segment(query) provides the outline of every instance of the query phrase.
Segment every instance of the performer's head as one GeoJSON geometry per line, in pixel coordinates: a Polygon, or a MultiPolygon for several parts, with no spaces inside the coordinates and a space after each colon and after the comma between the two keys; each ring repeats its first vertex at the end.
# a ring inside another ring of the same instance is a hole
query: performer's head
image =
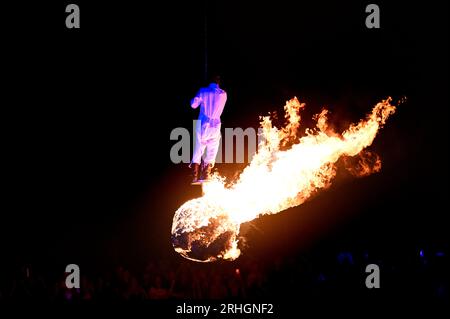
{"type": "Polygon", "coordinates": [[[210,78],[210,83],[214,83],[218,85],[219,87],[221,83],[221,79],[220,75],[216,74],[212,74],[212,76],[210,78]]]}

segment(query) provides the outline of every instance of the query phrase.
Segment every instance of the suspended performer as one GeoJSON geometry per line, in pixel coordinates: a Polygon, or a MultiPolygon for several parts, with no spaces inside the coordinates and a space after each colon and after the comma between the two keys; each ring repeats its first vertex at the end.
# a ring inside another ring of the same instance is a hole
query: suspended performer
{"type": "Polygon", "coordinates": [[[196,127],[195,138],[195,146],[191,163],[193,174],[193,179],[192,184],[199,184],[204,181],[209,179],[211,171],[214,166],[216,157],[220,143],[221,133],[221,121],[220,117],[227,101],[227,94],[224,90],[220,88],[221,80],[220,76],[216,75],[211,78],[209,86],[200,89],[196,95],[191,101],[191,106],[194,110],[200,106],[200,111],[196,127]],[[201,162],[203,154],[203,165],[201,162]]]}

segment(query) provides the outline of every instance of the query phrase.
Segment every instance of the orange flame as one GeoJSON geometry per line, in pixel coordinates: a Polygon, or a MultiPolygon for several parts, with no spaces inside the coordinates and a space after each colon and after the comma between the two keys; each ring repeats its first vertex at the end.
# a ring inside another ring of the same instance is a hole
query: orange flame
{"type": "MultiPolygon", "coordinates": [[[[250,163],[233,183],[226,185],[225,179],[216,173],[210,182],[203,184],[203,196],[186,202],[175,212],[172,228],[172,237],[175,249],[184,257],[198,261],[213,261],[219,259],[235,259],[241,254],[238,245],[238,236],[241,223],[247,222],[266,214],[274,214],[303,203],[317,190],[329,186],[336,173],[335,163],[342,156],[355,156],[367,147],[371,145],[379,129],[396,110],[389,98],[375,105],[371,113],[357,124],[351,126],[340,135],[328,127],[326,110],[315,116],[316,128],[305,130],[306,135],[286,150],[279,149],[296,137],[300,122],[299,111],[306,105],[293,98],[285,104],[286,127],[279,129],[273,126],[269,117],[261,117],[262,138],[257,152],[250,163]],[[202,250],[208,250],[207,254],[202,254],[202,250]]],[[[375,164],[371,166],[361,157],[361,175],[364,176],[380,169],[381,162],[375,156],[375,164]]]]}

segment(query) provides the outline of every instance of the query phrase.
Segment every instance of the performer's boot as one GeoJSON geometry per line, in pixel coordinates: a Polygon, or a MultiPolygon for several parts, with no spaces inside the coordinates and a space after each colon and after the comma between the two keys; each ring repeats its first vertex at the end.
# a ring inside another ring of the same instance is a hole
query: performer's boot
{"type": "Polygon", "coordinates": [[[202,177],[203,181],[208,181],[210,179],[211,175],[211,173],[213,165],[211,164],[209,164],[203,163],[202,170],[202,177]]]}
{"type": "Polygon", "coordinates": [[[197,184],[199,183],[200,173],[200,164],[196,163],[192,163],[192,173],[193,177],[192,184],[197,184]]]}

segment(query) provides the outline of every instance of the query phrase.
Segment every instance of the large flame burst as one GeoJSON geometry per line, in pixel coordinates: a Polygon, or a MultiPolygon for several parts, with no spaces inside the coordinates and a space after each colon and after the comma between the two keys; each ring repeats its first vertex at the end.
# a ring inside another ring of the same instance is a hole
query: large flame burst
{"type": "MultiPolygon", "coordinates": [[[[210,182],[203,185],[203,196],[186,202],[175,212],[172,228],[172,240],[175,250],[184,257],[192,260],[206,262],[222,259],[234,260],[239,256],[238,239],[240,225],[266,214],[274,214],[303,203],[317,190],[329,186],[336,173],[336,163],[341,156],[356,156],[372,143],[379,129],[396,109],[391,103],[391,97],[375,105],[371,113],[357,124],[352,125],[342,133],[338,134],[328,127],[326,109],[315,116],[316,124],[315,129],[306,129],[305,135],[285,151],[285,147],[295,139],[300,123],[300,110],[306,105],[295,98],[287,102],[284,108],[287,122],[284,128],[279,129],[273,126],[270,117],[262,117],[261,126],[262,139],[258,146],[258,150],[251,162],[234,182],[226,184],[225,179],[216,173],[210,182]]],[[[363,177],[380,168],[380,162],[376,157],[376,164],[369,166],[366,161],[360,162],[363,177]]]]}

